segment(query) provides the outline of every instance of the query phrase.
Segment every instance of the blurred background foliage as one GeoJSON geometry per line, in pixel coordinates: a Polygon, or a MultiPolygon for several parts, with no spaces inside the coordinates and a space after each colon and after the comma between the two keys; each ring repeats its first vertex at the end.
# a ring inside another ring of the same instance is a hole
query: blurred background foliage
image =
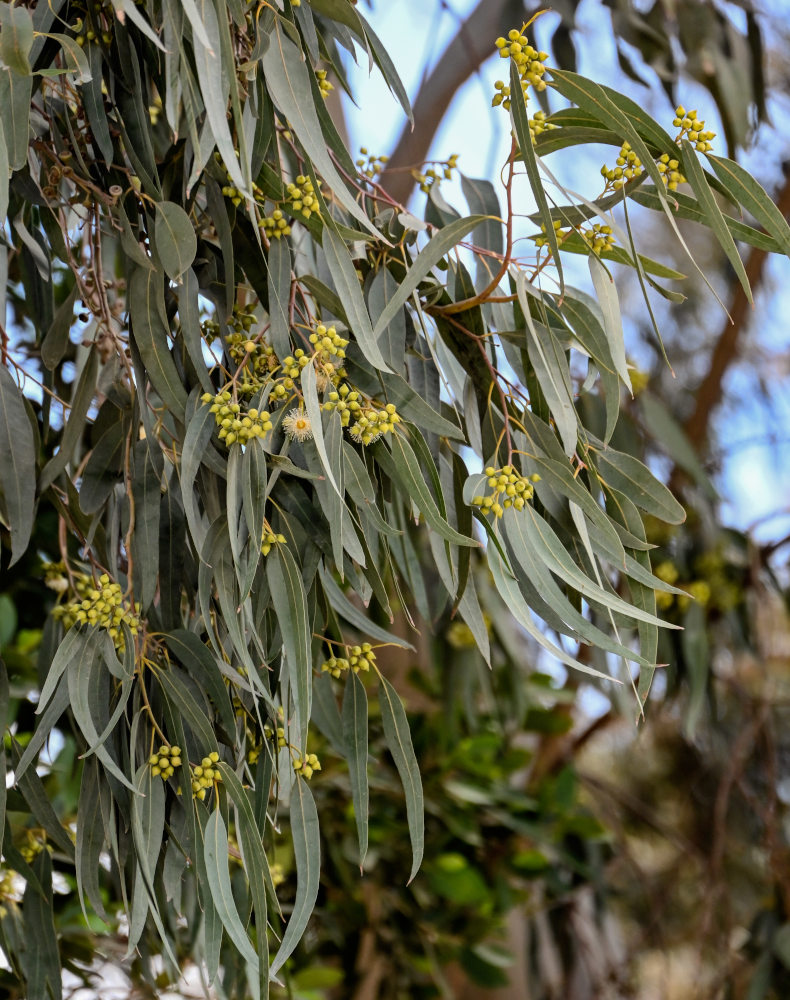
{"type": "MultiPolygon", "coordinates": [[[[689,512],[685,525],[652,533],[658,575],[689,592],[689,599],[669,595],[662,612],[685,630],[661,633],[659,660],[667,665],[655,683],[645,723],[634,726],[633,704],[547,665],[503,613],[490,623],[493,670],[482,669],[467,628],[444,615],[426,629],[417,656],[394,652],[388,670],[399,672],[423,775],[427,818],[425,864],[409,887],[401,884],[411,856],[400,783],[384,746],[375,702],[371,701],[371,849],[360,879],[346,768],[332,752],[332,720],[316,709],[324,771],[313,789],[322,819],[322,881],[316,914],[288,969],[286,995],[301,1000],[497,997],[506,1000],[629,998],[782,998],[790,995],[790,621],[788,617],[788,537],[732,527],[721,519],[730,484],[719,472],[745,384],[754,435],[764,434],[772,405],[781,415],[787,370],[787,342],[761,343],[756,327],[772,322],[777,281],[754,248],[748,262],[753,285],[765,284],[755,313],[745,310],[727,264],[687,226],[693,249],[721,274],[719,286],[736,323],[723,324],[691,286],[686,304],[664,323],[672,373],[648,330],[632,330],[641,386],[612,442],[664,471],[689,512]]],[[[689,77],[707,90],[718,109],[731,155],[755,143],[766,154],[761,168],[786,211],[784,114],[790,55],[782,17],[743,3],[609,1],[619,69],[636,87],[662,88],[677,101],[689,77]]],[[[55,515],[40,519],[28,554],[2,577],[0,600],[0,650],[9,672],[10,690],[0,696],[16,741],[23,747],[34,729],[39,652],[49,641],[43,623],[54,598],[42,579],[41,560],[57,554],[55,515]]],[[[414,181],[396,168],[420,164],[458,89],[490,54],[490,39],[532,12],[521,3],[491,0],[472,9],[426,77],[415,104],[416,126],[392,150],[390,192],[406,202],[414,181]]],[[[80,912],[74,885],[62,876],[54,885],[58,942],[73,987],[102,981],[90,926],[80,912]]],[[[73,735],[64,728],[41,775],[47,797],[65,821],[76,809],[81,768],[73,735]]],[[[12,789],[4,857],[19,872],[50,865],[45,836],[12,789]]],[[[550,44],[557,64],[574,69],[580,44],[575,29],[576,3],[562,0],[550,44]]],[[[155,996],[171,988],[142,939],[142,955],[123,967],[136,996],[155,996]]],[[[285,845],[276,858],[285,900],[292,891],[293,860],[285,845]]],[[[35,906],[3,880],[1,906],[35,906]]],[[[8,971],[0,973],[0,991],[17,997],[19,986],[8,971]]],[[[772,489],[771,469],[755,471],[756,489],[772,489]]],[[[24,275],[9,275],[9,287],[24,296],[24,275]]],[[[107,962],[120,967],[124,944],[107,954],[107,962]]],[[[478,590],[487,588],[485,573],[478,567],[478,590]]],[[[787,496],[775,496],[776,509],[787,508],[787,496]]]]}

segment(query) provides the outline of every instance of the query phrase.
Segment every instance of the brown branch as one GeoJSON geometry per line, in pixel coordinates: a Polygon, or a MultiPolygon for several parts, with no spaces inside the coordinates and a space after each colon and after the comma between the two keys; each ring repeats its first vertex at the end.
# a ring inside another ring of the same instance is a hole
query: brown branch
{"type": "MultiPolygon", "coordinates": [[[[387,169],[382,176],[381,184],[394,200],[405,206],[416,182],[407,169],[425,162],[432,141],[456,92],[494,52],[493,40],[508,28],[513,27],[513,3],[506,0],[481,0],[450,42],[431,73],[421,86],[413,107],[414,127],[406,124],[390,158],[387,169]]],[[[527,21],[532,12],[525,12],[522,17],[527,21]]]]}
{"type": "MultiPolygon", "coordinates": [[[[742,341],[751,313],[748,300],[742,286],[737,283],[730,309],[731,323],[728,319],[717,339],[711,355],[709,369],[696,392],[695,407],[685,426],[687,437],[698,453],[702,452],[708,438],[711,416],[722,399],[724,377],[732,364],[736,362],[742,347],[742,341]]],[[[755,291],[760,285],[768,255],[767,251],[753,247],[746,261],[745,268],[750,287],[755,291]]],[[[790,170],[786,170],[786,178],[777,198],[777,206],[785,217],[790,216],[790,170]]]]}

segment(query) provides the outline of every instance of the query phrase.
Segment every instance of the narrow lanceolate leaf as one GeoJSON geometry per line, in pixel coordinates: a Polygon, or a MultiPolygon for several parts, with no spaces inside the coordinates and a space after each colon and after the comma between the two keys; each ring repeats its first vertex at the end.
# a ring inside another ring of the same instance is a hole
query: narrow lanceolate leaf
{"type": "Polygon", "coordinates": [[[101,896],[99,880],[100,858],[107,837],[100,802],[100,781],[99,766],[95,756],[86,760],[83,770],[77,813],[77,838],[75,855],[77,888],[82,909],[87,921],[88,917],[85,903],[86,897],[100,918],[108,921],[101,896]]]}
{"type": "Polygon", "coordinates": [[[314,365],[310,364],[302,368],[301,381],[306,412],[309,419],[313,435],[313,439],[323,468],[330,484],[341,499],[343,495],[334,475],[324,439],[321,405],[318,398],[316,384],[316,373],[314,365]]]}
{"type": "Polygon", "coordinates": [[[222,724],[228,734],[232,734],[236,725],[229,694],[218,665],[208,647],[192,632],[182,629],[177,629],[164,636],[168,649],[180,660],[186,671],[204,687],[218,712],[222,724]]]}
{"type": "Polygon", "coordinates": [[[784,253],[790,257],[790,226],[770,197],[755,179],[737,163],[728,159],[709,155],[708,159],[719,179],[738,203],[744,207],[776,240],[784,253]]]}
{"type": "Polygon", "coordinates": [[[378,339],[374,335],[371,322],[361,289],[358,276],[345,243],[339,235],[328,228],[324,230],[322,243],[328,267],[346,314],[351,329],[363,353],[370,364],[382,371],[391,371],[379,348],[378,339]]]}
{"type": "Polygon", "coordinates": [[[486,216],[474,215],[453,222],[441,229],[420,252],[407,271],[397,290],[379,316],[373,331],[374,338],[378,341],[388,325],[411,297],[420,282],[427,276],[431,269],[473,229],[486,220],[486,216]]]}
{"type": "Polygon", "coordinates": [[[613,279],[604,266],[594,254],[588,256],[588,264],[599,306],[602,314],[604,327],[610,352],[617,372],[627,388],[631,391],[631,385],[626,358],[623,329],[617,292],[613,279]]]}
{"type": "Polygon", "coordinates": [[[231,940],[253,972],[248,981],[255,986],[254,995],[258,997],[259,960],[240,918],[233,895],[228,864],[228,834],[221,812],[218,808],[211,813],[205,828],[204,856],[207,876],[213,902],[222,923],[231,940]]]}
{"type": "Polygon", "coordinates": [[[259,989],[263,997],[268,996],[268,972],[269,968],[267,922],[267,907],[266,890],[274,891],[270,871],[263,847],[261,831],[256,824],[250,793],[242,787],[241,782],[233,770],[224,762],[220,762],[219,767],[229,796],[237,810],[237,832],[255,914],[256,950],[259,961],[259,989]]]}
{"type": "Polygon", "coordinates": [[[732,236],[699,162],[693,146],[687,139],[682,139],[682,146],[684,153],[684,167],[689,182],[705,215],[706,221],[721,246],[740,281],[749,302],[753,302],[751,290],[744,266],[732,236]]]}
{"type": "Polygon", "coordinates": [[[290,822],[297,873],[296,895],[291,916],[278,951],[273,960],[270,971],[270,978],[274,978],[298,945],[314,907],[318,892],[320,864],[320,845],[318,816],[312,795],[305,780],[297,778],[291,793],[290,822]]]}
{"type": "Polygon", "coordinates": [[[161,499],[161,452],[158,447],[153,450],[147,440],[137,443],[134,448],[134,474],[132,484],[135,517],[132,541],[135,577],[141,587],[136,595],[145,611],[150,607],[155,595],[159,564],[159,523],[161,499]]]}
{"type": "Polygon", "coordinates": [[[10,168],[15,171],[24,168],[27,158],[29,135],[29,124],[33,78],[29,76],[21,76],[10,69],[1,69],[0,74],[0,115],[3,125],[6,155],[10,168]]]}
{"type": "Polygon", "coordinates": [[[262,59],[263,70],[267,88],[275,105],[288,121],[290,126],[312,162],[327,183],[342,206],[374,236],[381,236],[345,186],[328,153],[314,105],[308,70],[301,52],[281,31],[277,25],[271,37],[268,48],[262,59]]]}
{"type": "Polygon", "coordinates": [[[0,490],[3,494],[11,535],[11,565],[18,561],[26,550],[32,531],[35,507],[36,458],[33,431],[27,415],[21,392],[6,368],[0,364],[0,470],[0,490]]]}
{"type": "Polygon", "coordinates": [[[611,449],[596,451],[596,469],[603,483],[621,491],[643,510],[671,524],[681,524],[686,518],[685,509],[674,497],[667,487],[657,479],[643,463],[633,456],[611,449]]]}
{"type": "Polygon", "coordinates": [[[311,710],[311,676],[312,668],[310,628],[307,615],[306,598],[301,573],[286,545],[275,545],[266,562],[267,577],[272,597],[272,604],[282,632],[284,652],[298,719],[299,749],[302,754],[306,753],[307,733],[311,710]]]}
{"type": "Polygon", "coordinates": [[[501,557],[497,545],[488,549],[488,562],[496,588],[511,613],[533,640],[558,660],[568,666],[604,680],[612,681],[610,676],[584,664],[567,653],[558,645],[552,642],[536,624],[513,576],[501,557]]]}
{"type": "Polygon", "coordinates": [[[154,230],[154,237],[158,254],[166,273],[170,279],[176,280],[193,264],[197,251],[197,239],[193,225],[188,215],[181,206],[169,201],[156,203],[156,216],[154,230]]]}
{"type": "Polygon", "coordinates": [[[527,353],[561,439],[566,455],[572,457],[576,449],[578,434],[578,421],[573,402],[573,391],[567,359],[549,327],[544,326],[540,335],[536,331],[525,289],[526,279],[524,272],[519,271],[517,278],[517,290],[526,324],[527,353]]]}
{"type": "Polygon", "coordinates": [[[102,724],[91,715],[91,694],[98,682],[97,674],[103,667],[102,645],[108,634],[102,630],[94,628],[89,630],[83,629],[78,630],[79,640],[72,660],[68,665],[67,678],[71,708],[77,723],[90,749],[113,776],[133,793],[136,789],[129,778],[123,773],[102,742],[98,728],[102,724]]]}
{"type": "Polygon", "coordinates": [[[421,864],[424,850],[424,808],[423,793],[419,767],[414,751],[407,717],[397,692],[384,677],[380,675],[379,700],[385,739],[398,771],[404,789],[413,860],[409,883],[414,878],[421,864]]]}
{"type": "Polygon", "coordinates": [[[344,693],[342,713],[342,731],[346,760],[348,765],[358,837],[360,857],[360,871],[363,867],[368,847],[369,797],[367,768],[368,748],[368,707],[365,687],[355,672],[349,671],[344,693]]]}
{"type": "Polygon", "coordinates": [[[444,538],[457,545],[477,547],[478,543],[475,539],[460,534],[443,518],[426,485],[424,474],[410,445],[402,435],[394,434],[392,442],[392,453],[388,452],[380,443],[376,444],[374,453],[378,463],[387,472],[393,471],[406,496],[415,502],[431,528],[444,538]]]}
{"type": "Polygon", "coordinates": [[[230,74],[234,68],[222,65],[220,27],[215,6],[211,0],[194,0],[205,31],[193,36],[193,45],[199,85],[206,111],[207,119],[215,143],[233,183],[242,192],[251,195],[249,178],[245,178],[236,153],[228,122],[227,107],[230,91],[230,74]],[[203,44],[202,37],[208,37],[210,45],[203,44]]]}
{"type": "Polygon", "coordinates": [[[529,123],[526,103],[518,98],[521,93],[521,83],[516,64],[510,59],[510,88],[514,98],[511,104],[511,114],[516,136],[526,169],[529,182],[540,216],[542,225],[553,260],[556,265],[561,295],[564,289],[564,279],[556,232],[554,228],[551,214],[541,178],[537,159],[529,129],[529,123]]]}
{"type": "Polygon", "coordinates": [[[28,1000],[62,1000],[62,980],[54,918],[52,892],[52,865],[49,852],[43,849],[38,855],[33,865],[33,870],[45,894],[40,893],[30,880],[27,885],[22,902],[22,911],[26,944],[23,954],[23,960],[27,989],[25,994],[28,1000]]]}
{"type": "Polygon", "coordinates": [[[33,21],[29,10],[21,6],[9,6],[4,3],[0,9],[0,57],[5,65],[14,71],[24,76],[31,72],[29,57],[34,38],[33,21]]]}
{"type": "Polygon", "coordinates": [[[288,318],[288,309],[291,285],[291,260],[289,242],[284,239],[273,239],[266,259],[267,267],[267,285],[268,291],[270,328],[269,339],[278,357],[282,358],[290,354],[290,324],[288,318]]]}
{"type": "Polygon", "coordinates": [[[165,313],[163,276],[155,270],[134,268],[129,285],[129,305],[132,327],[132,334],[154,389],[164,403],[177,418],[183,419],[187,395],[180,379],[168,346],[168,331],[163,320],[165,313]]]}

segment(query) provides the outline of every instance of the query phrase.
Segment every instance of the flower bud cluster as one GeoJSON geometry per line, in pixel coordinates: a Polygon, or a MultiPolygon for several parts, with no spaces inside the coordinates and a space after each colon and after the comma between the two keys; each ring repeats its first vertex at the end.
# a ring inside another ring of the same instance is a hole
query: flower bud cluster
{"type": "Polygon", "coordinates": [[[545,113],[541,110],[536,112],[534,117],[528,119],[529,131],[533,144],[538,135],[545,131],[556,129],[556,125],[548,120],[545,113]]]}
{"type": "Polygon", "coordinates": [[[26,843],[19,848],[22,857],[27,864],[32,864],[36,857],[47,847],[46,834],[45,830],[28,830],[26,833],[26,843]]]}
{"type": "Polygon", "coordinates": [[[316,358],[322,363],[329,362],[333,356],[340,359],[346,359],[345,349],[348,345],[349,341],[338,334],[334,326],[327,327],[323,324],[318,324],[314,332],[310,334],[309,341],[314,347],[316,358]]]}
{"type": "Polygon", "coordinates": [[[375,665],[376,655],[372,648],[371,644],[366,642],[361,645],[346,647],[347,657],[339,657],[332,655],[322,664],[321,671],[328,673],[335,678],[339,678],[341,674],[351,669],[354,673],[367,672],[375,665]]]}
{"type": "Polygon", "coordinates": [[[713,149],[711,140],[715,138],[716,133],[705,129],[705,122],[697,117],[697,110],[688,111],[682,106],[678,106],[675,111],[676,116],[673,120],[673,125],[681,130],[675,140],[679,141],[685,137],[694,145],[697,152],[706,153],[713,149]]]}
{"type": "Polygon", "coordinates": [[[528,478],[523,476],[509,464],[498,470],[493,467],[486,467],[487,485],[491,490],[491,494],[475,496],[472,501],[472,505],[480,508],[484,514],[492,513],[498,518],[503,515],[504,509],[511,507],[521,511],[534,494],[533,483],[540,481],[540,475],[534,474],[528,478]]]}
{"type": "Polygon", "coordinates": [[[313,773],[322,769],[319,759],[316,754],[309,754],[304,758],[298,755],[293,759],[293,768],[296,773],[308,780],[312,777],[313,773]]]}
{"type": "Polygon", "coordinates": [[[159,747],[158,752],[151,755],[149,759],[149,764],[151,767],[151,772],[154,777],[161,776],[164,781],[173,775],[175,768],[180,767],[182,763],[181,750],[179,746],[169,746],[163,745],[159,747]]]}
{"type": "Polygon", "coordinates": [[[269,216],[265,216],[260,219],[258,223],[258,227],[263,229],[266,236],[270,240],[274,238],[280,239],[291,234],[291,227],[286,217],[281,209],[275,208],[269,216]]]}
{"type": "Polygon", "coordinates": [[[205,756],[198,765],[192,768],[192,780],[191,784],[193,796],[201,800],[205,799],[208,790],[221,781],[221,772],[212,765],[219,763],[219,754],[213,750],[209,755],[205,756]]]}
{"type": "Polygon", "coordinates": [[[448,180],[452,178],[452,171],[457,168],[457,162],[459,154],[453,154],[445,161],[436,161],[436,166],[431,166],[424,172],[413,170],[412,175],[419,185],[421,191],[427,194],[432,188],[440,183],[443,178],[448,180]]]}
{"type": "Polygon", "coordinates": [[[269,411],[250,408],[243,410],[239,402],[233,402],[231,392],[225,388],[214,395],[205,392],[201,397],[202,404],[211,404],[210,412],[214,414],[220,437],[229,446],[235,443],[245,444],[254,437],[261,437],[273,428],[269,411]]]}
{"type": "Polygon", "coordinates": [[[669,154],[664,153],[657,161],[657,168],[661,175],[664,183],[667,188],[672,191],[676,190],[679,183],[685,183],[687,178],[678,171],[679,163],[678,159],[670,158],[669,154]]]}
{"type": "Polygon", "coordinates": [[[383,171],[390,158],[386,155],[377,155],[369,154],[367,147],[360,147],[360,156],[355,162],[361,173],[370,180],[383,171]]]}
{"type": "Polygon", "coordinates": [[[315,75],[322,98],[326,100],[330,92],[334,90],[334,86],[327,78],[327,70],[316,70],[315,75]]]}
{"type": "MultiPolygon", "coordinates": [[[[527,37],[518,29],[510,29],[507,38],[500,37],[494,42],[502,59],[511,58],[517,67],[524,102],[528,100],[529,87],[533,86],[538,93],[546,89],[546,83],[543,78],[545,71],[545,64],[549,53],[536,50],[528,41],[527,37]]],[[[510,109],[511,99],[510,88],[502,79],[495,82],[496,93],[492,101],[492,106],[503,106],[506,110],[510,109]]]]}
{"type": "Polygon", "coordinates": [[[275,742],[279,748],[285,748],[288,744],[285,735],[285,731],[283,726],[278,726],[274,729],[267,723],[264,727],[264,737],[268,740],[275,742]]]}
{"type": "Polygon", "coordinates": [[[275,544],[287,544],[287,539],[282,533],[274,533],[268,525],[263,529],[261,551],[262,555],[267,556],[275,544]]]}
{"type": "Polygon", "coordinates": [[[360,392],[343,383],[337,389],[330,392],[327,400],[323,405],[324,410],[340,412],[342,426],[348,429],[349,434],[354,441],[366,446],[372,443],[384,434],[390,433],[401,420],[394,404],[390,403],[383,406],[375,405],[372,400],[362,401],[360,392]]]}
{"type": "MultiPolygon", "coordinates": [[[[78,46],[84,47],[86,43],[90,43],[100,40],[103,44],[108,45],[112,44],[113,36],[107,28],[103,28],[97,31],[90,20],[87,22],[82,18],[78,18],[69,28],[75,33],[75,40],[78,46]]],[[[111,7],[108,17],[110,25],[112,22],[112,9],[111,7]]]]}
{"type": "Polygon", "coordinates": [[[76,625],[95,625],[107,629],[118,651],[123,653],[125,646],[122,624],[126,624],[134,637],[141,627],[139,602],[133,608],[124,602],[120,584],[110,581],[108,574],[101,574],[96,586],[90,577],[85,574],[74,574],[74,584],[78,599],[65,604],[56,606],[53,610],[53,617],[62,621],[67,630],[76,625]]]}
{"type": "Polygon", "coordinates": [[[605,165],[601,168],[601,173],[607,182],[607,188],[610,184],[613,189],[618,190],[629,180],[639,177],[644,172],[644,167],[638,156],[631,148],[629,141],[624,141],[617,157],[615,168],[610,168],[605,165]]]}
{"type": "Polygon", "coordinates": [[[608,225],[596,223],[591,226],[586,228],[580,227],[578,231],[582,237],[595,254],[599,255],[604,251],[610,250],[613,246],[615,242],[611,227],[608,225]]]}
{"type": "MultiPolygon", "coordinates": [[[[320,217],[319,201],[312,181],[308,176],[298,175],[293,182],[287,183],[286,188],[290,210],[294,216],[299,213],[305,218],[309,218],[313,215],[320,217]]],[[[318,187],[321,188],[321,183],[318,179],[318,187]]]]}

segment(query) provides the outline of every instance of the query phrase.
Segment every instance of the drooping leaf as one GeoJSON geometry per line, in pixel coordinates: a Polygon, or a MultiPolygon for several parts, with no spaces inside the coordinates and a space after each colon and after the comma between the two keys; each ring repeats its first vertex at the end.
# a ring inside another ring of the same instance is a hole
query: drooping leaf
{"type": "Polygon", "coordinates": [[[400,698],[392,686],[384,677],[380,675],[380,706],[385,739],[403,784],[412,852],[412,867],[408,882],[414,878],[421,865],[424,851],[424,808],[422,784],[419,767],[414,751],[407,717],[400,698]]]}
{"type": "Polygon", "coordinates": [[[4,469],[0,483],[0,489],[11,533],[11,566],[19,560],[27,548],[33,528],[35,509],[36,454],[33,433],[24,405],[22,394],[5,366],[0,365],[0,468],[4,469]]]}

